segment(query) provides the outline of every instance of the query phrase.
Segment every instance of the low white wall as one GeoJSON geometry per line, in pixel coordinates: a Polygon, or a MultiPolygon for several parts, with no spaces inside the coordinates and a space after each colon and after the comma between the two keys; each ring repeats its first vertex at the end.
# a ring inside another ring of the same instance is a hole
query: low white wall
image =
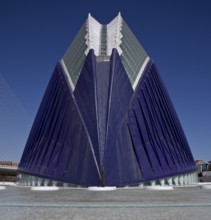
{"type": "Polygon", "coordinates": [[[210,176],[211,176],[211,171],[203,171],[202,174],[203,177],[210,176]]]}

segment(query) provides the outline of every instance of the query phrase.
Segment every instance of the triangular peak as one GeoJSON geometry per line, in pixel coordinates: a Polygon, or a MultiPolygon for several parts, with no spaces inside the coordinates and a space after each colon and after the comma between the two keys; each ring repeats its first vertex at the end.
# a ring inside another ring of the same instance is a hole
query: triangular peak
{"type": "Polygon", "coordinates": [[[62,59],[61,62],[66,73],[70,76],[69,80],[73,91],[76,84],[86,57],[90,50],[93,49],[95,56],[100,57],[109,57],[112,53],[112,49],[116,49],[121,57],[122,59],[123,65],[127,73],[134,91],[139,80],[149,60],[149,58],[147,54],[126,23],[123,19],[120,12],[112,21],[105,25],[100,23],[89,13],[87,19],[83,25],[62,59]]]}

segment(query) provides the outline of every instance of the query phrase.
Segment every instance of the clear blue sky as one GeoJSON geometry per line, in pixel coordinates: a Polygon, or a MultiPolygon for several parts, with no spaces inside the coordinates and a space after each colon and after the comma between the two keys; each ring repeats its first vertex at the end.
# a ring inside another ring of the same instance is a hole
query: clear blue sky
{"type": "MultiPolygon", "coordinates": [[[[211,42],[211,1],[207,0],[143,0],[109,0],[105,1],[95,0],[38,0],[34,1],[24,0],[0,0],[0,72],[30,117],[31,123],[34,119],[43,95],[56,63],[61,58],[86,19],[89,12],[101,23],[108,23],[120,12],[125,20],[149,55],[155,62],[165,83],[175,107],[195,158],[200,159],[211,160],[211,42]]],[[[14,153],[18,149],[14,148],[14,153]]]]}

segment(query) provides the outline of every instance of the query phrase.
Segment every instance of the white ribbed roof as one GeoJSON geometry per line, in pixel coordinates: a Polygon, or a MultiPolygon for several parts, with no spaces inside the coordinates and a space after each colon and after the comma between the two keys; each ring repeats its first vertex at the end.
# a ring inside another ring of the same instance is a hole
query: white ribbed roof
{"type": "MultiPolygon", "coordinates": [[[[96,57],[97,56],[103,55],[101,54],[101,50],[102,29],[103,25],[101,24],[89,14],[88,16],[87,23],[87,35],[85,36],[86,40],[87,49],[86,49],[85,53],[87,56],[89,49],[94,49],[96,57]]],[[[107,48],[106,55],[110,56],[112,52],[112,49],[115,48],[117,49],[120,55],[121,55],[122,51],[120,47],[122,35],[121,31],[122,23],[122,18],[120,12],[117,17],[113,19],[110,23],[106,25],[106,33],[107,37],[106,44],[107,48]]]]}

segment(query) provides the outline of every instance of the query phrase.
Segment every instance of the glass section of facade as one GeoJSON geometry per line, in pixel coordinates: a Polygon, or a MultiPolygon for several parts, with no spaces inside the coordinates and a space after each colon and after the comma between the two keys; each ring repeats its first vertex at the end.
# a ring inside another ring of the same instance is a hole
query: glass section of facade
{"type": "Polygon", "coordinates": [[[102,56],[106,56],[107,54],[107,29],[106,25],[102,25],[101,32],[101,40],[100,51],[100,55],[102,56]]]}
{"type": "Polygon", "coordinates": [[[123,19],[122,20],[122,31],[121,31],[123,36],[121,40],[122,40],[120,47],[121,48],[123,52],[121,55],[123,64],[130,80],[131,84],[133,85],[140,70],[145,60],[148,56],[147,54],[130,29],[123,19]]]}
{"type": "Polygon", "coordinates": [[[85,22],[76,36],[73,42],[68,49],[65,54],[63,58],[65,64],[69,74],[71,78],[74,85],[76,85],[77,81],[84,63],[86,57],[85,52],[85,51],[87,48],[86,41],[85,37],[87,32],[86,29],[86,22],[85,22]]]}

